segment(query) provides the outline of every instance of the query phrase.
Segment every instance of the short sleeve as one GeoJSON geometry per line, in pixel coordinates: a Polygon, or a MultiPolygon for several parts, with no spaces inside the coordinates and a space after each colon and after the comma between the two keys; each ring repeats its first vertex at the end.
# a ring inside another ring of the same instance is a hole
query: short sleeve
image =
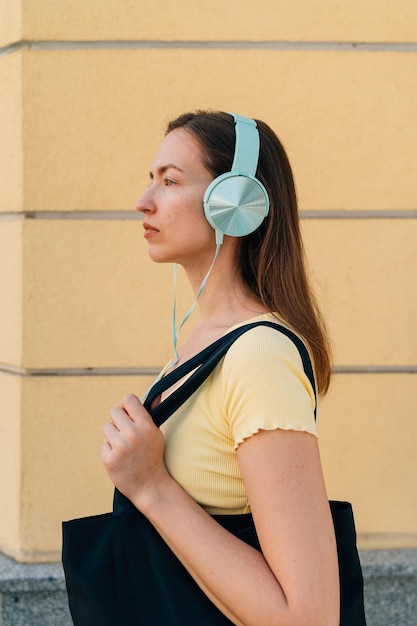
{"type": "Polygon", "coordinates": [[[317,437],[317,427],[314,413],[315,407],[315,398],[313,389],[304,371],[301,357],[296,346],[287,336],[275,329],[263,326],[258,326],[243,334],[229,349],[224,359],[222,370],[222,389],[225,413],[225,419],[228,421],[235,448],[246,439],[261,430],[271,430],[278,429],[304,431],[317,437]]]}

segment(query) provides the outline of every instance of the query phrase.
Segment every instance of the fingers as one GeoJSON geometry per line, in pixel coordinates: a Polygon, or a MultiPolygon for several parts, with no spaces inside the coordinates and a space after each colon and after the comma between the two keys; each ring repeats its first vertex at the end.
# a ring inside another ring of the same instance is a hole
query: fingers
{"type": "Polygon", "coordinates": [[[140,431],[145,430],[151,425],[153,426],[152,419],[141,403],[137,396],[133,394],[129,394],[123,398],[121,405],[110,410],[111,421],[103,426],[103,431],[107,440],[112,447],[117,440],[119,435],[132,436],[137,432],[137,427],[140,426],[140,431]]]}
{"type": "Polygon", "coordinates": [[[111,444],[107,441],[102,445],[101,452],[101,457],[102,461],[106,466],[108,457],[112,450],[111,444]]]}
{"type": "Polygon", "coordinates": [[[111,412],[115,414],[116,421],[108,422],[103,426],[102,430],[106,440],[102,446],[101,457],[107,471],[111,472],[116,470],[121,459],[125,462],[132,450],[136,448],[138,444],[138,434],[134,431],[138,428],[120,407],[118,407],[119,411],[115,409],[111,412]]]}
{"type": "Polygon", "coordinates": [[[123,398],[122,403],[122,407],[130,417],[133,421],[143,418],[143,416],[148,415],[142,404],[137,396],[133,394],[129,394],[123,398]]]}
{"type": "Polygon", "coordinates": [[[139,400],[134,394],[130,394],[124,397],[120,406],[115,407],[109,412],[113,423],[118,430],[124,426],[128,426],[130,422],[135,422],[142,419],[148,414],[139,400]]]}
{"type": "Polygon", "coordinates": [[[106,441],[103,445],[103,453],[109,453],[117,444],[120,434],[119,430],[114,423],[110,422],[104,424],[102,428],[103,433],[106,441]]]}
{"type": "Polygon", "coordinates": [[[110,414],[111,419],[111,423],[116,429],[120,431],[123,426],[128,426],[132,421],[128,414],[120,405],[111,409],[110,414]]]}

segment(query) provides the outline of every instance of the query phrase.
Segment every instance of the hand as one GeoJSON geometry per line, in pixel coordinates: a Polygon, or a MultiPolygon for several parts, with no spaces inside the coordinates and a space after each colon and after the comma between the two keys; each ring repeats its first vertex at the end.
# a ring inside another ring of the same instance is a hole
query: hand
{"type": "Polygon", "coordinates": [[[112,420],[103,427],[106,440],[102,448],[102,460],[106,470],[115,486],[139,508],[141,496],[148,494],[157,487],[158,483],[164,480],[168,474],[163,458],[164,452],[164,441],[162,432],[154,424],[149,414],[135,395],[131,394],[123,399],[121,406],[113,408],[110,413],[112,420]]]}

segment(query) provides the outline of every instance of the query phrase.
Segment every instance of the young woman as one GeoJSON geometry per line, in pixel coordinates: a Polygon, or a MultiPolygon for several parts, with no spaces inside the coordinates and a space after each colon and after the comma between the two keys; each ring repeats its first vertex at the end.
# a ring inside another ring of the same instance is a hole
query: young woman
{"type": "MultiPolygon", "coordinates": [[[[102,452],[103,463],[114,485],[145,515],[212,602],[236,625],[335,626],[339,623],[339,576],[334,531],[321,469],[314,412],[316,399],[293,341],[273,328],[258,325],[238,338],[207,380],[159,430],[135,394],[129,395],[111,413],[111,421],[103,427],[106,439],[102,452]],[[213,519],[212,514],[238,514],[252,511],[262,553],[236,538],[213,519]]],[[[144,233],[153,262],[181,264],[195,293],[202,292],[198,300],[198,318],[169,367],[173,370],[232,329],[248,322],[263,320],[279,322],[293,330],[303,339],[312,357],[319,394],[325,394],[329,384],[330,364],[325,332],[306,278],[293,177],[285,151],[271,128],[256,119],[260,145],[256,176],[269,196],[269,211],[255,231],[243,236],[218,237],[203,210],[203,196],[213,179],[231,170],[235,152],[236,128],[234,116],[224,112],[200,112],[183,115],[170,123],[151,168],[149,186],[136,205],[143,216],[144,233]]],[[[163,403],[171,388],[157,400],[163,403]]]]}

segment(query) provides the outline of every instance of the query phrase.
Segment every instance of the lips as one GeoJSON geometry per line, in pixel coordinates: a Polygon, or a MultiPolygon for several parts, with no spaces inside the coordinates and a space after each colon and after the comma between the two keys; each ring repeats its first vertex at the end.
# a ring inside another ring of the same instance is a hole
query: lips
{"type": "Polygon", "coordinates": [[[145,222],[143,223],[144,233],[144,237],[150,237],[151,235],[159,232],[160,231],[151,225],[145,222]]]}

